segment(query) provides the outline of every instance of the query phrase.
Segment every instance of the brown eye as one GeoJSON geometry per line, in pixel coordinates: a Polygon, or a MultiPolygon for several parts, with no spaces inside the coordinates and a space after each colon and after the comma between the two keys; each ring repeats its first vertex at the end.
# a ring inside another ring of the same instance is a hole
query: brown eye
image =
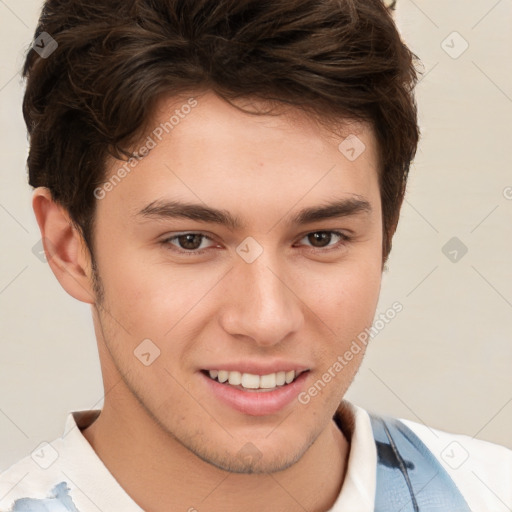
{"type": "Polygon", "coordinates": [[[308,239],[313,247],[320,247],[320,248],[328,246],[332,238],[332,232],[316,232],[311,234],[307,235],[308,239]]]}
{"type": "Polygon", "coordinates": [[[207,236],[200,233],[183,233],[168,237],[161,242],[164,246],[179,253],[189,255],[195,255],[202,254],[204,250],[209,248],[209,246],[203,244],[203,241],[213,241],[207,236]]]}
{"type": "Polygon", "coordinates": [[[350,237],[342,232],[334,231],[320,231],[316,232],[312,232],[304,236],[302,240],[307,240],[306,245],[311,248],[320,249],[324,249],[328,251],[343,247],[345,242],[350,241],[350,237]]]}
{"type": "Polygon", "coordinates": [[[190,250],[197,250],[201,245],[202,240],[203,236],[198,234],[187,234],[176,237],[177,242],[178,241],[180,248],[190,250]]]}

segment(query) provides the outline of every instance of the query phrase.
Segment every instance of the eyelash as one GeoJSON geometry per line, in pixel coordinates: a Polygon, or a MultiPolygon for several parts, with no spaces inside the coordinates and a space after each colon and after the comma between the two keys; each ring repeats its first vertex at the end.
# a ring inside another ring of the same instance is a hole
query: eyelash
{"type": "MultiPolygon", "coordinates": [[[[171,242],[181,237],[188,235],[196,235],[200,236],[204,239],[214,242],[209,236],[199,232],[185,232],[169,237],[161,241],[161,244],[168,249],[187,256],[194,256],[201,255],[212,248],[208,248],[199,250],[186,250],[178,248],[175,245],[173,248],[171,242]]],[[[346,243],[353,239],[345,233],[333,230],[320,230],[307,233],[301,238],[301,240],[306,237],[313,234],[326,233],[337,236],[341,239],[339,242],[333,246],[328,246],[325,248],[317,248],[310,246],[313,253],[324,253],[339,250],[346,243]]]]}

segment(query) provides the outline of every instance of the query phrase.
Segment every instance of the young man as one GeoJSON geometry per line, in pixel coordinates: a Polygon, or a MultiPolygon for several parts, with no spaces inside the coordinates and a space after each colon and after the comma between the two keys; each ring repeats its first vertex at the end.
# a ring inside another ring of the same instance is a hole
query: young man
{"type": "Polygon", "coordinates": [[[390,251],[410,165],[419,141],[413,90],[416,80],[414,57],[400,39],[390,15],[380,0],[214,0],[67,1],[47,0],[23,71],[28,80],[23,109],[31,139],[28,163],[35,212],[49,264],[64,289],[76,299],[91,304],[105,391],[103,409],[70,413],[63,436],[9,468],[0,476],[0,510],[15,511],[302,511],[497,511],[512,508],[512,453],[505,448],[409,422],[373,416],[342,399],[363,359],[380,291],[382,269],[390,251]]]}

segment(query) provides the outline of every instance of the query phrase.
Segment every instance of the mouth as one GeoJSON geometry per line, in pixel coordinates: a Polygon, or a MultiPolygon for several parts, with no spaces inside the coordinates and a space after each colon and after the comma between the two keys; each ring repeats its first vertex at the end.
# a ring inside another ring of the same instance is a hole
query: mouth
{"type": "Polygon", "coordinates": [[[253,365],[243,364],[236,366],[232,366],[228,369],[203,369],[199,373],[205,386],[204,393],[212,399],[212,403],[221,403],[229,408],[245,415],[256,416],[264,416],[282,413],[287,408],[292,407],[299,394],[306,387],[311,368],[298,368],[292,369],[280,366],[272,368],[258,368],[253,365]],[[248,370],[254,373],[251,373],[239,370],[248,370]],[[278,370],[271,373],[271,369],[278,370]]]}
{"type": "Polygon", "coordinates": [[[280,371],[263,375],[254,374],[237,371],[219,370],[202,370],[202,373],[206,375],[209,379],[233,388],[245,391],[254,392],[271,392],[291,384],[302,374],[310,370],[300,370],[280,371]]]}

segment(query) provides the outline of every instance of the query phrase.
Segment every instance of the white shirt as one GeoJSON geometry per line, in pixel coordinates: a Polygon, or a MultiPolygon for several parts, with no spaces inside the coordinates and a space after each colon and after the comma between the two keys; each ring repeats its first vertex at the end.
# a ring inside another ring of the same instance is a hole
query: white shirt
{"type": "MultiPolygon", "coordinates": [[[[96,419],[100,410],[71,412],[67,417],[63,435],[50,443],[43,443],[30,455],[22,459],[0,474],[0,512],[70,512],[141,512],[142,510],[119,484],[105,466],[81,432],[96,419]]],[[[500,446],[463,435],[454,435],[406,420],[401,420],[422,440],[450,475],[473,512],[506,512],[512,510],[512,451],[500,446]]],[[[346,476],[340,493],[330,512],[374,512],[374,499],[376,484],[377,452],[368,413],[363,409],[344,401],[343,425],[348,429],[344,432],[351,441],[346,476]]]]}

